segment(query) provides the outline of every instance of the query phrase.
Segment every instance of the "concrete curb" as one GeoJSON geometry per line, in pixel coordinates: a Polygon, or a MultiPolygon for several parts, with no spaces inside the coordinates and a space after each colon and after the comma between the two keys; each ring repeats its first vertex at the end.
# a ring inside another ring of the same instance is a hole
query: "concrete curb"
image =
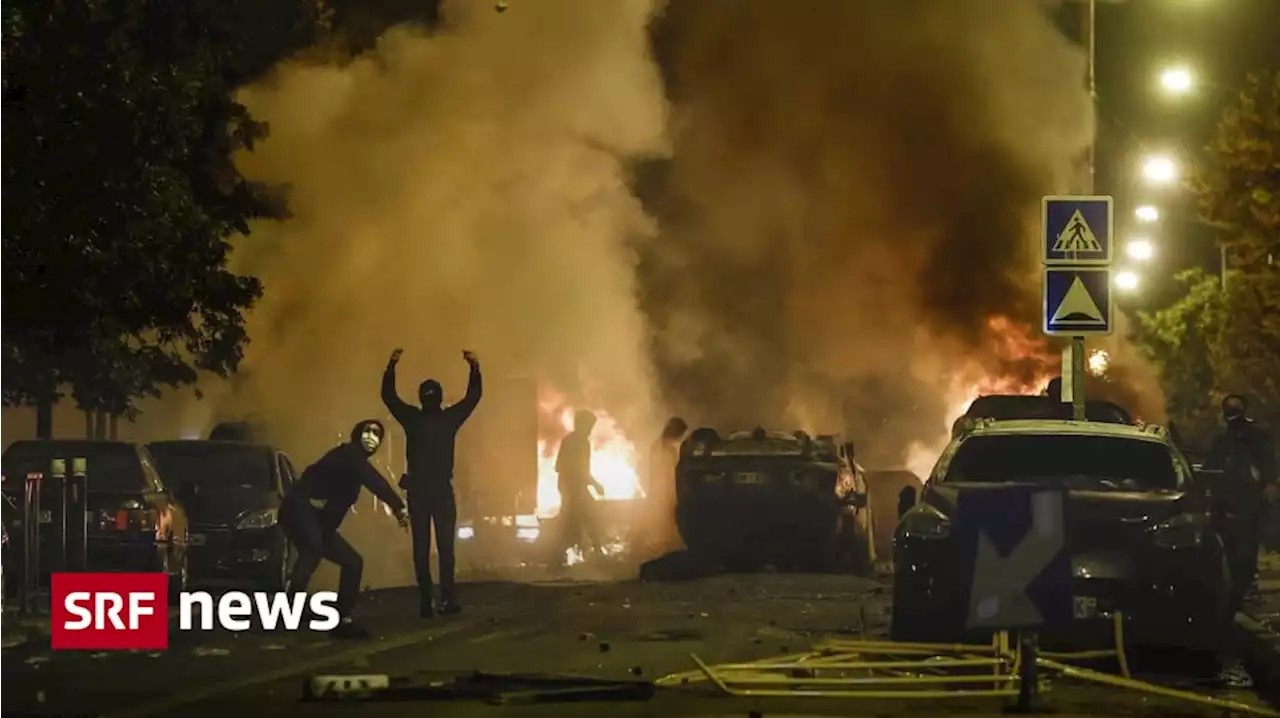
{"type": "Polygon", "coordinates": [[[1252,617],[1238,612],[1235,618],[1235,642],[1239,657],[1253,678],[1256,692],[1265,700],[1273,705],[1280,705],[1280,636],[1252,617]]]}

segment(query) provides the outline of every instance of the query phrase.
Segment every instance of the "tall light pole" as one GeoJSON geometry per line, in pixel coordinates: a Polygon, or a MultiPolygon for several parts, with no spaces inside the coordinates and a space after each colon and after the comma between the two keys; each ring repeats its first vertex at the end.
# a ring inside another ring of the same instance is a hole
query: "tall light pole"
{"type": "MultiPolygon", "coordinates": [[[[1084,380],[1086,364],[1085,343],[1083,336],[1074,336],[1071,341],[1070,362],[1070,380],[1073,417],[1076,421],[1087,421],[1084,380]]],[[[1097,115],[1096,62],[1096,0],[1086,0],[1083,9],[1082,32],[1087,54],[1086,85],[1095,119],[1095,127],[1097,115]]],[[[1091,195],[1095,193],[1096,162],[1096,137],[1097,133],[1096,128],[1094,136],[1090,141],[1088,149],[1084,194],[1091,195]]]]}

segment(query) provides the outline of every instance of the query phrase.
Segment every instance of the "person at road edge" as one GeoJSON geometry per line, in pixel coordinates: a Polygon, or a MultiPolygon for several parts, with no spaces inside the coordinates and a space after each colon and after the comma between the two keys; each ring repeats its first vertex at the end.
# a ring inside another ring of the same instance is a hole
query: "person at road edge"
{"type": "Polygon", "coordinates": [[[1222,399],[1221,408],[1226,429],[1213,440],[1203,468],[1222,471],[1236,516],[1236,530],[1227,530],[1224,541],[1227,545],[1233,582],[1235,604],[1238,608],[1255,584],[1263,519],[1266,515],[1265,506],[1280,499],[1280,487],[1276,484],[1277,472],[1275,449],[1270,433],[1247,416],[1248,402],[1244,395],[1232,394],[1222,399]]]}

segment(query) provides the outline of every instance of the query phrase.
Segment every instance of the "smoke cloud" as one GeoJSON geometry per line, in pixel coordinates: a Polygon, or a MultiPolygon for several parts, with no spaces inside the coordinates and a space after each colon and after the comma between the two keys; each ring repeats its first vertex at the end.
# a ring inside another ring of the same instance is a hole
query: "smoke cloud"
{"type": "Polygon", "coordinates": [[[582,390],[586,378],[602,389],[609,404],[647,412],[651,391],[627,241],[651,232],[650,223],[626,187],[619,156],[664,151],[665,102],[644,31],[651,10],[647,1],[560,0],[525,4],[499,15],[488,2],[446,4],[447,31],[434,36],[412,26],[393,27],[368,54],[344,65],[290,64],[241,95],[254,115],[270,123],[271,138],[240,163],[254,179],[290,185],[291,221],[258,227],[237,255],[239,269],[263,278],[267,294],[250,319],[252,341],[234,397],[216,403],[222,411],[255,410],[291,435],[282,438],[296,445],[321,435],[327,443],[361,414],[383,414],[377,395],[379,375],[392,348],[404,347],[401,393],[413,397],[417,382],[431,375],[444,381],[447,398],[458,399],[466,381],[461,349],[476,350],[492,383],[505,376],[536,376],[570,393],[582,390]]]}
{"type": "MultiPolygon", "coordinates": [[[[387,31],[371,51],[343,65],[304,60],[282,66],[267,80],[241,92],[253,116],[270,123],[271,137],[239,164],[254,180],[288,185],[292,220],[258,226],[236,254],[236,270],[262,277],[267,292],[249,319],[251,342],[235,385],[200,404],[225,419],[252,413],[303,464],[328,448],[361,416],[385,416],[378,395],[380,375],[393,348],[406,349],[399,371],[401,395],[416,401],[416,384],[430,376],[443,382],[447,402],[461,398],[467,376],[461,350],[476,350],[486,376],[486,404],[500,403],[503,378],[539,379],[576,399],[587,398],[634,425],[648,425],[653,394],[642,319],[635,302],[633,241],[652,233],[653,225],[627,187],[622,157],[666,152],[666,104],[645,31],[651,12],[649,0],[543,0],[496,13],[492,2],[446,2],[441,33],[403,24],[387,31]]],[[[407,541],[362,504],[343,530],[367,549],[372,583],[407,582],[407,541]],[[388,544],[404,550],[389,558],[388,544]]],[[[513,446],[501,436],[485,436],[492,451],[525,452],[532,467],[537,446],[513,446]]],[[[391,468],[402,469],[399,427],[391,436],[391,468]]],[[[530,418],[536,420],[536,394],[527,397],[530,418]]]]}
{"type": "Polygon", "coordinates": [[[953,387],[995,376],[1012,385],[1039,383],[1058,358],[1039,337],[1038,219],[1041,195],[1070,190],[1093,130],[1083,54],[1059,32],[1036,4],[1014,0],[904,0],[882,3],[752,0],[673,0],[652,33],[673,108],[674,156],[646,174],[640,188],[664,229],[644,258],[645,306],[656,326],[655,355],[670,402],[702,421],[741,425],[783,415],[811,430],[849,428],[881,461],[893,461],[912,441],[931,441],[946,428],[945,403],[953,387]]]}

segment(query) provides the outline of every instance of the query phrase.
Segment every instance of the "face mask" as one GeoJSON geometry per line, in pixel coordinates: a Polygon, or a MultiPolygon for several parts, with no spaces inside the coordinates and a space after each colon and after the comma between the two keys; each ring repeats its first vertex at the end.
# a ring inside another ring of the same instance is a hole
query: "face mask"
{"type": "Polygon", "coordinates": [[[380,445],[381,439],[380,433],[375,427],[371,426],[365,428],[360,435],[360,443],[362,447],[366,452],[371,454],[375,452],[380,445]]]}

